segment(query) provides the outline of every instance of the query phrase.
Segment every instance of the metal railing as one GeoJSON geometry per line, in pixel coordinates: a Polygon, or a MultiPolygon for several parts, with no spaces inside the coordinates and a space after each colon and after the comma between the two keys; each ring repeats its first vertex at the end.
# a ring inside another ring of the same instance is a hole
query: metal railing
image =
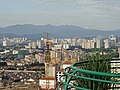
{"type": "MultiPolygon", "coordinates": [[[[119,90],[120,88],[120,76],[119,72],[117,72],[111,73],[114,71],[111,71],[111,68],[115,68],[114,67],[114,66],[112,67],[111,64],[112,62],[112,64],[115,63],[115,64],[118,63],[116,64],[120,63],[120,62],[116,62],[115,59],[111,61],[113,61],[113,62],[109,61],[110,64],[110,71],[109,72],[102,72],[89,70],[82,68],[79,67],[84,64],[85,65],[86,65],[90,62],[88,60],[84,61],[81,61],[72,65],[64,70],[64,74],[65,75],[61,76],[60,80],[61,84],[59,84],[58,89],[59,90],[119,90]],[[80,85],[81,83],[85,85],[81,86],[83,85],[80,85]],[[100,88],[103,87],[102,89],[100,88]],[[79,82],[79,85],[78,83],[79,82]]],[[[116,68],[119,69],[120,69],[120,68],[116,68]]],[[[105,68],[104,66],[103,68],[105,68]]]]}

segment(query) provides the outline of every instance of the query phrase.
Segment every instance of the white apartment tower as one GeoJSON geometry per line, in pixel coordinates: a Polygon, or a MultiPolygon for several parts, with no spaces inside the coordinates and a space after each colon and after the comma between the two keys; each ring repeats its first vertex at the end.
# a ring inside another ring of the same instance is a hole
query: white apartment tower
{"type": "Polygon", "coordinates": [[[101,43],[100,39],[97,39],[96,42],[96,48],[101,48],[101,43]]]}
{"type": "Polygon", "coordinates": [[[7,46],[7,41],[5,39],[3,42],[3,46],[7,46]]]}
{"type": "Polygon", "coordinates": [[[37,43],[38,48],[42,48],[44,43],[43,40],[37,40],[36,45],[37,43]]]}
{"type": "Polygon", "coordinates": [[[110,47],[109,43],[109,39],[105,39],[104,42],[104,48],[109,48],[110,47]]]}

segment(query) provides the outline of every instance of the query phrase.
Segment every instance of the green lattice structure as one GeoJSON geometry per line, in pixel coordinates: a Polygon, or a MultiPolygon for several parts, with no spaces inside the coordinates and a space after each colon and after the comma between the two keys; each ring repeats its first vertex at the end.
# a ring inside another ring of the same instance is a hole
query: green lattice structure
{"type": "MultiPolygon", "coordinates": [[[[80,66],[84,64],[90,62],[88,61],[82,61],[77,63],[76,63],[72,65],[64,70],[64,77],[63,75],[60,79],[61,83],[58,87],[58,90],[61,90],[60,88],[60,87],[63,88],[62,90],[71,90],[71,89],[75,90],[119,90],[120,88],[120,84],[119,80],[120,78],[120,74],[114,73],[98,72],[96,71],[86,70],[82,68],[82,69],[78,66],[80,66]],[[82,79],[82,82],[88,82],[86,81],[90,82],[87,84],[91,85],[89,87],[85,87],[85,85],[81,86],[82,85],[78,85],[76,81],[81,81],[82,79]],[[104,88],[102,89],[98,89],[98,86],[97,89],[95,89],[97,88],[93,86],[97,85],[95,86],[100,85],[102,88],[102,84],[104,88]],[[102,79],[100,78],[103,77],[102,79]],[[105,86],[107,87],[104,87],[105,86]]],[[[111,72],[111,69],[110,70],[111,72]]]]}

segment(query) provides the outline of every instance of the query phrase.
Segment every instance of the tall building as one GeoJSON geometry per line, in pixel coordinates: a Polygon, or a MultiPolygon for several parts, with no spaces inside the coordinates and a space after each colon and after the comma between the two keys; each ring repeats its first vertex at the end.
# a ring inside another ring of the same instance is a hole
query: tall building
{"type": "Polygon", "coordinates": [[[37,40],[37,42],[36,43],[38,48],[43,48],[44,42],[43,40],[37,40]]]}
{"type": "Polygon", "coordinates": [[[95,43],[92,39],[90,42],[90,48],[95,48],[95,43]]]}
{"type": "Polygon", "coordinates": [[[36,42],[32,42],[32,48],[36,48],[37,44],[36,46],[36,42]]]}
{"type": "Polygon", "coordinates": [[[3,42],[3,46],[7,46],[7,41],[5,39],[3,42]]]}
{"type": "Polygon", "coordinates": [[[109,38],[111,42],[117,42],[117,37],[113,35],[110,35],[109,38]]]}
{"type": "Polygon", "coordinates": [[[119,57],[120,59],[120,48],[118,48],[119,57]]]}
{"type": "Polygon", "coordinates": [[[97,39],[96,42],[96,48],[101,48],[101,43],[100,39],[97,39]]]}
{"type": "Polygon", "coordinates": [[[43,63],[44,63],[44,55],[41,53],[37,53],[39,54],[35,54],[35,59],[38,61],[36,62],[43,63]]]}
{"type": "Polygon", "coordinates": [[[109,39],[105,39],[104,42],[104,48],[109,48],[110,46],[109,39]]]}

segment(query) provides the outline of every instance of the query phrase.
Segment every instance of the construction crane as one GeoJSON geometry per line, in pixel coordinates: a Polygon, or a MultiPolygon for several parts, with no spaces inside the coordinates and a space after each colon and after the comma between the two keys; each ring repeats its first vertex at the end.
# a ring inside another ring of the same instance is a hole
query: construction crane
{"type": "Polygon", "coordinates": [[[49,77],[49,72],[51,60],[50,55],[50,46],[51,44],[48,39],[48,34],[47,32],[46,39],[46,43],[45,56],[45,71],[46,85],[46,90],[49,90],[49,80],[47,80],[49,77]]]}
{"type": "Polygon", "coordinates": [[[45,65],[46,63],[45,68],[45,76],[46,78],[49,77],[49,64],[51,60],[50,61],[50,57],[49,44],[48,38],[48,34],[47,32],[46,39],[46,44],[45,57],[45,65]]]}

